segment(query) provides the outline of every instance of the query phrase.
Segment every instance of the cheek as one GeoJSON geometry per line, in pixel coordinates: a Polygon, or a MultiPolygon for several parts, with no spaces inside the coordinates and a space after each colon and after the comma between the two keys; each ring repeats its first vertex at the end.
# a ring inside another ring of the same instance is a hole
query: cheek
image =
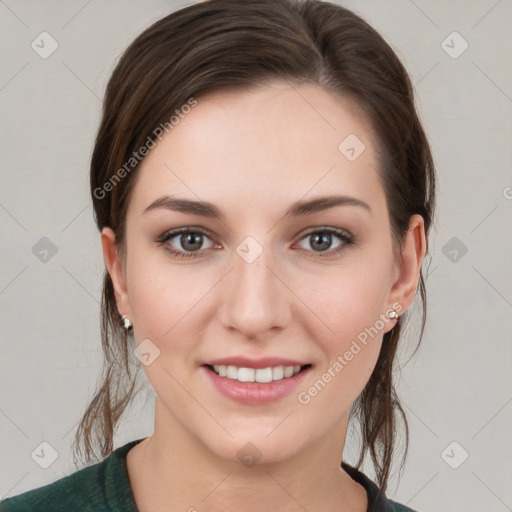
{"type": "Polygon", "coordinates": [[[389,285],[389,273],[387,261],[365,261],[361,258],[353,264],[348,264],[337,270],[323,274],[314,280],[314,286],[303,284],[298,293],[304,303],[314,312],[313,321],[309,326],[309,334],[325,356],[321,362],[319,370],[321,383],[312,383],[316,389],[312,390],[313,394],[324,387],[330,390],[323,394],[318,403],[323,402],[328,406],[330,401],[342,411],[357,397],[366,384],[374,368],[380,352],[384,330],[390,320],[385,317],[387,296],[389,285]]]}
{"type": "Polygon", "coordinates": [[[308,280],[297,281],[298,288],[298,295],[303,301],[315,314],[318,319],[325,327],[324,331],[329,334],[333,339],[346,341],[356,337],[362,332],[374,326],[383,329],[381,317],[387,309],[386,299],[389,292],[389,274],[388,265],[381,261],[369,261],[366,265],[362,257],[356,262],[349,262],[341,267],[317,275],[308,280]]]}
{"type": "Polygon", "coordinates": [[[180,382],[185,382],[189,377],[194,365],[194,356],[200,336],[194,334],[198,331],[197,318],[201,297],[205,294],[193,283],[184,277],[184,273],[175,270],[171,273],[170,268],[162,265],[148,265],[147,260],[145,265],[133,265],[134,271],[129,282],[130,303],[133,317],[133,331],[136,342],[141,348],[141,354],[149,352],[151,361],[142,367],[151,386],[159,397],[166,403],[169,410],[174,410],[176,414],[190,407],[188,395],[181,390],[180,382]]]}
{"type": "MultiPolygon", "coordinates": [[[[189,353],[195,348],[194,341],[201,338],[194,333],[201,321],[199,317],[208,291],[213,286],[212,277],[199,270],[191,272],[189,267],[174,265],[166,261],[165,255],[160,254],[156,251],[145,251],[134,248],[128,270],[128,290],[133,320],[135,338],[139,344],[143,339],[149,339],[156,344],[162,353],[180,353],[180,360],[187,362],[189,353]]],[[[170,358],[171,363],[177,359],[170,358]]]]}

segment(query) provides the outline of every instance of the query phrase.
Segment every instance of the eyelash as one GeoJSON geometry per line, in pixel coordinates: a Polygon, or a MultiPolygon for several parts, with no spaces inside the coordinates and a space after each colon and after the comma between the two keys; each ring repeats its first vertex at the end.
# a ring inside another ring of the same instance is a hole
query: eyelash
{"type": "MultiPolygon", "coordinates": [[[[343,243],[336,249],[316,253],[315,257],[328,257],[322,254],[326,254],[329,256],[334,255],[339,253],[347,247],[355,243],[356,237],[344,230],[336,228],[325,226],[306,233],[299,241],[300,241],[314,234],[332,234],[337,236],[343,243]]],[[[169,231],[164,233],[155,239],[155,241],[158,245],[162,245],[181,234],[186,233],[201,234],[209,238],[210,237],[209,233],[200,228],[194,228],[187,227],[169,231]]],[[[169,252],[172,256],[179,258],[195,258],[200,257],[203,250],[191,252],[178,251],[167,245],[165,245],[165,250],[169,252]]]]}

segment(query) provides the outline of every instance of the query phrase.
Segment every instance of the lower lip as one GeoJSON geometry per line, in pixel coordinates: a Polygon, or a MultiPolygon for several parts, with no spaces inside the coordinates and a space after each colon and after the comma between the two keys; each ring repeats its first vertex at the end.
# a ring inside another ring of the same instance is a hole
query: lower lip
{"type": "Polygon", "coordinates": [[[312,367],[308,367],[291,377],[267,383],[247,382],[243,382],[225,377],[221,377],[207,366],[201,366],[216,387],[223,395],[239,403],[254,405],[260,405],[269,403],[280,399],[291,393],[303,380],[312,367]]]}

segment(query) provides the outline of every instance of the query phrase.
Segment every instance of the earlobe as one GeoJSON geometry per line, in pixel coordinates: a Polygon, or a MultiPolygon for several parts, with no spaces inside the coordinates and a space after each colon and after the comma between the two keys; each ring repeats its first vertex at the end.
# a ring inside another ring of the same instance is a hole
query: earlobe
{"type": "Polygon", "coordinates": [[[399,274],[391,293],[393,301],[399,303],[402,307],[402,312],[409,308],[414,299],[419,281],[421,267],[426,251],[426,241],[424,227],[424,220],[421,215],[415,214],[410,218],[408,231],[403,242],[399,266],[399,274]]]}
{"type": "Polygon", "coordinates": [[[117,306],[120,314],[125,314],[129,317],[131,316],[125,276],[115,239],[115,232],[109,227],[104,227],[101,233],[101,241],[104,261],[111,278],[113,284],[117,306]]]}

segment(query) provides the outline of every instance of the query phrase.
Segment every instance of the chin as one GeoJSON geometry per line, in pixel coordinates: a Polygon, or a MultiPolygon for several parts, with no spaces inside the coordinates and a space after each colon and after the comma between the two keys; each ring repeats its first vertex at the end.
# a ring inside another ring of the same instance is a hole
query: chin
{"type": "Polygon", "coordinates": [[[238,435],[232,430],[233,438],[226,435],[220,443],[218,437],[205,443],[208,449],[216,455],[231,462],[244,464],[249,467],[258,464],[269,464],[278,463],[288,459],[298,453],[301,447],[305,444],[305,440],[297,438],[284,429],[279,434],[275,428],[275,422],[272,429],[257,429],[250,433],[246,430],[238,435]]]}

